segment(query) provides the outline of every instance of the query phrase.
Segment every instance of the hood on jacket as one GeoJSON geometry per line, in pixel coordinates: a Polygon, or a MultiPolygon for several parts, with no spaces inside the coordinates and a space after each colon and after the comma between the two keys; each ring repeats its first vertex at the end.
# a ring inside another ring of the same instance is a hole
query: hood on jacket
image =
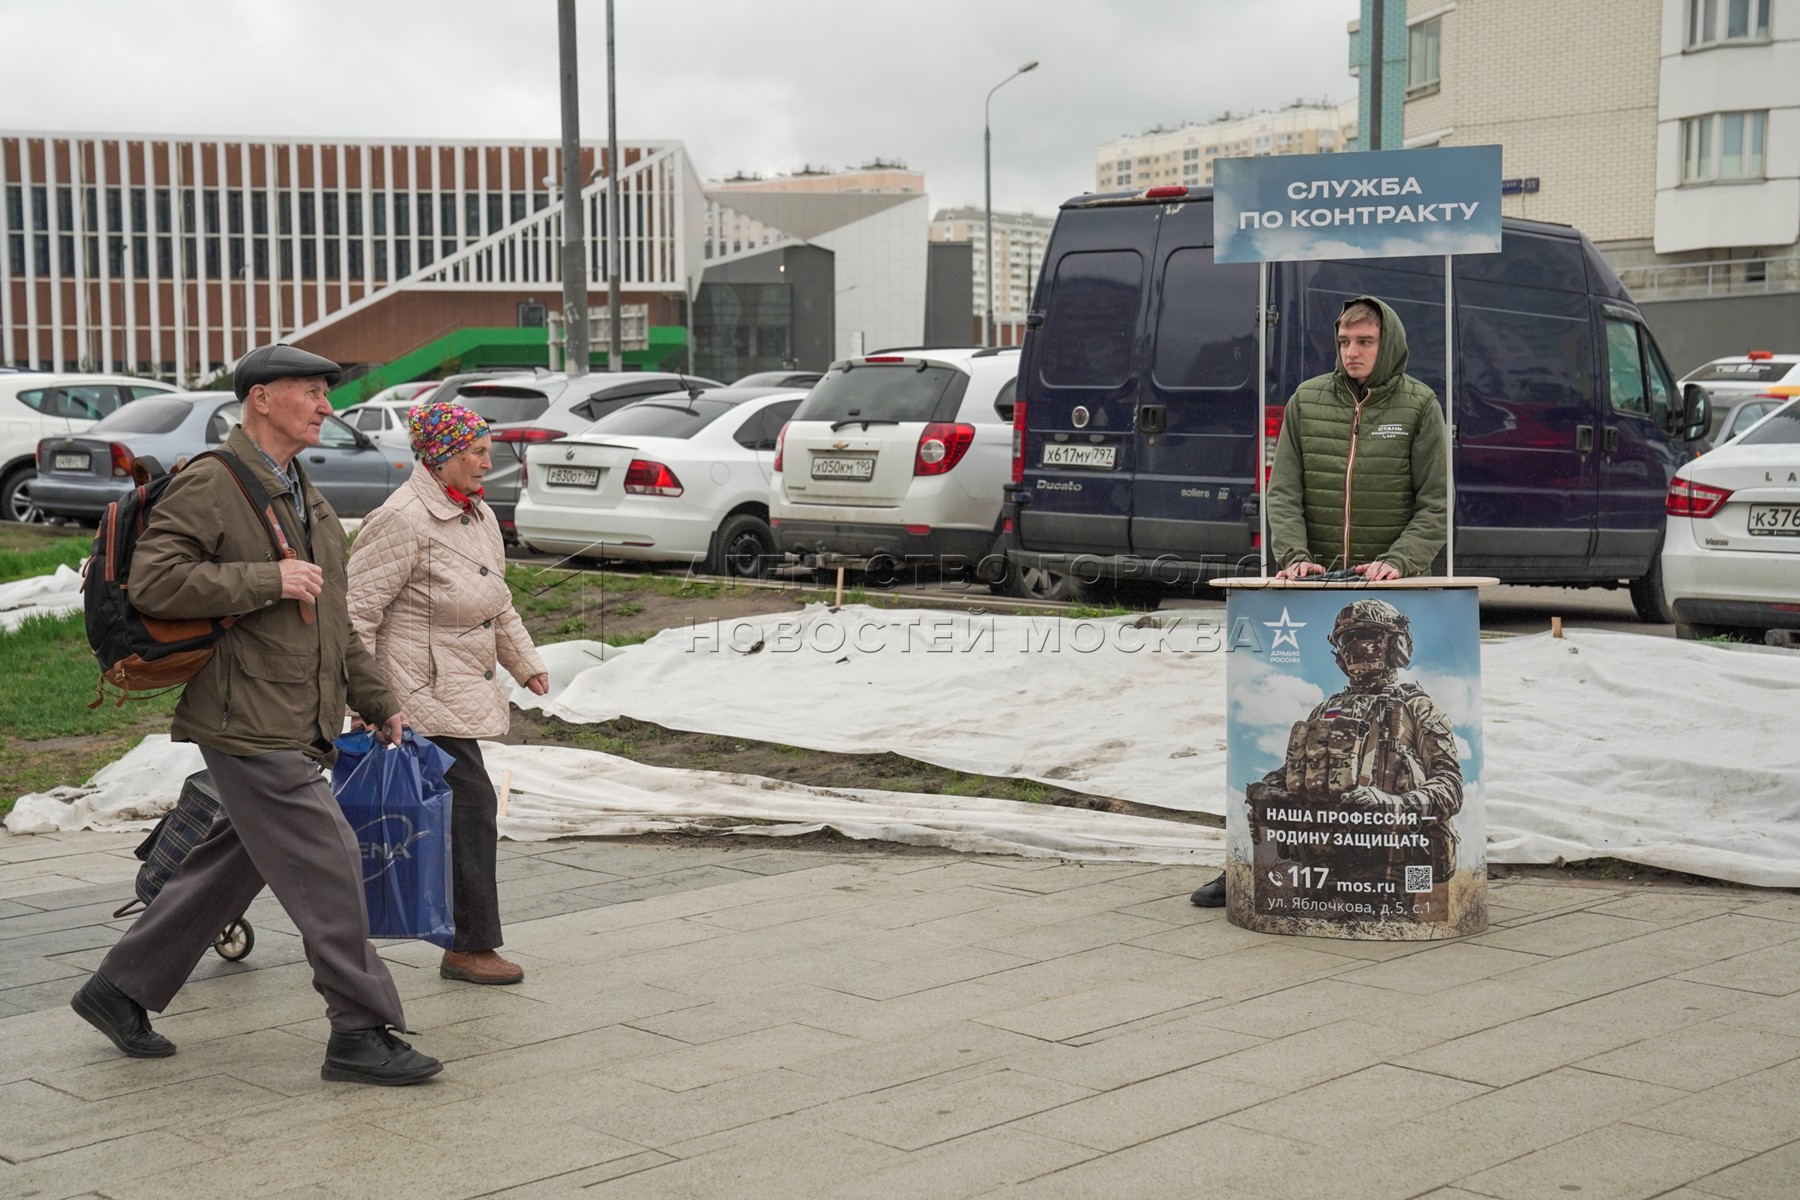
{"type": "MultiPolygon", "coordinates": [[[[1345,302],[1340,314],[1358,301],[1375,305],[1381,316],[1380,345],[1374,369],[1364,384],[1371,393],[1382,386],[1404,374],[1409,359],[1405,328],[1397,313],[1383,301],[1374,296],[1359,296],[1345,302]]],[[[1340,355],[1333,370],[1339,379],[1354,392],[1356,385],[1344,371],[1340,355]]],[[[1336,328],[1334,325],[1334,355],[1336,328]]]]}

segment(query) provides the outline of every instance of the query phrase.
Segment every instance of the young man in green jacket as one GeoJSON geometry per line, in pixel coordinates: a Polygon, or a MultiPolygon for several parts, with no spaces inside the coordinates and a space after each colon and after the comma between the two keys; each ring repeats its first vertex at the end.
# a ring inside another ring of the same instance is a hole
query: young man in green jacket
{"type": "MultiPolygon", "coordinates": [[[[1337,368],[1302,383],[1286,406],[1266,497],[1270,541],[1279,579],[1301,579],[1347,568],[1372,583],[1427,573],[1446,542],[1449,507],[1445,458],[1446,422],[1437,396],[1425,384],[1404,372],[1409,359],[1404,326],[1392,308],[1377,298],[1361,295],[1345,303],[1336,324],[1337,368]]],[[[1190,901],[1200,907],[1222,907],[1226,901],[1223,875],[1192,893],[1190,901]]]]}

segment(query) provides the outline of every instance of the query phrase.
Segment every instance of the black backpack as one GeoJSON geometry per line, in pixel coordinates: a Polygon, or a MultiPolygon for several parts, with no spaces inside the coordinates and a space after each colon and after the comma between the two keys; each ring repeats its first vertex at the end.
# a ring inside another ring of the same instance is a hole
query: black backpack
{"type": "Polygon", "coordinates": [[[206,451],[164,473],[153,459],[140,459],[134,470],[135,488],[107,508],[99,523],[82,586],[88,639],[100,666],[101,677],[91,709],[105,701],[107,683],[118,689],[118,704],[185,684],[199,672],[236,618],[164,619],[141,614],[131,603],[129,577],[132,555],[153,510],[178,473],[203,458],[214,457],[226,463],[248,502],[260,517],[278,558],[293,556],[275,525],[268,495],[238,456],[225,450],[206,451]]]}

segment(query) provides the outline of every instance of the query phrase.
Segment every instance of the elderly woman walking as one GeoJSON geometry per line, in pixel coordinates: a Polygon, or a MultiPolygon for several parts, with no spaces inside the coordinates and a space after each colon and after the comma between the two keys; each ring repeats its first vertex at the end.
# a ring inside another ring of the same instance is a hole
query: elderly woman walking
{"type": "Polygon", "coordinates": [[[476,739],[503,735],[509,728],[508,692],[497,666],[538,695],[548,692],[548,675],[511,601],[506,581],[503,540],[495,516],[482,499],[482,480],[492,465],[487,423],[472,411],[448,402],[420,405],[410,415],[411,444],[418,463],[410,479],[364,520],[349,562],[348,614],[417,729],[451,756],[453,900],[456,934],[439,967],[442,977],[485,985],[521,982],[524,970],[495,952],[502,943],[496,879],[496,796],[476,739]]]}

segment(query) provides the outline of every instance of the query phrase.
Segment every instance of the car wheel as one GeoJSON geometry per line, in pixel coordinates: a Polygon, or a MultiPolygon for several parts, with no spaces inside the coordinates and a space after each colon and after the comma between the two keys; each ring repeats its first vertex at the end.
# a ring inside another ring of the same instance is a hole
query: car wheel
{"type": "Polygon", "coordinates": [[[1056,602],[1073,602],[1085,598],[1084,590],[1073,575],[1055,572],[1039,567],[1025,567],[1015,563],[1009,563],[1008,593],[1016,598],[1056,602]]]}
{"type": "Polygon", "coordinates": [[[8,474],[0,484],[0,519],[26,523],[42,523],[45,514],[31,502],[26,487],[36,476],[35,469],[21,467],[8,474]]]}
{"type": "Polygon", "coordinates": [[[1645,575],[1629,581],[1629,593],[1638,620],[1649,623],[1669,623],[1674,619],[1665,597],[1661,559],[1662,544],[1660,540],[1645,575]]]}
{"type": "Polygon", "coordinates": [[[771,573],[776,563],[776,554],[772,533],[766,521],[750,513],[739,513],[727,519],[715,535],[715,544],[710,573],[733,578],[764,578],[771,573]]]}

